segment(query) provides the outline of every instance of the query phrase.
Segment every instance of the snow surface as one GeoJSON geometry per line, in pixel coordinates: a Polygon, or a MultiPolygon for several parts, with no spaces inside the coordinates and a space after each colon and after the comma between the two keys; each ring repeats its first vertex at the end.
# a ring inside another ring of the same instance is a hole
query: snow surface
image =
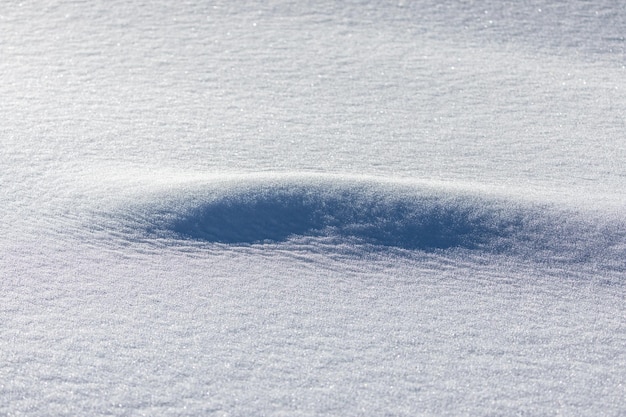
{"type": "Polygon", "coordinates": [[[207,2],[203,1],[8,1],[0,7],[0,416],[85,415],[293,416],[540,415],[620,416],[626,414],[626,10],[619,1],[318,1],[207,2]]]}

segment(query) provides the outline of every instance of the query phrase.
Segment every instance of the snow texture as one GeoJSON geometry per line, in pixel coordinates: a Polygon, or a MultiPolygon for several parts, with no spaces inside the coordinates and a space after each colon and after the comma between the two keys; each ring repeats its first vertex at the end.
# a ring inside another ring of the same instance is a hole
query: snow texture
{"type": "Polygon", "coordinates": [[[626,8],[614,1],[362,1],[146,2],[53,0],[23,2],[9,1],[0,4],[0,379],[0,416],[115,415],[211,416],[626,415],[626,183],[626,8]]]}

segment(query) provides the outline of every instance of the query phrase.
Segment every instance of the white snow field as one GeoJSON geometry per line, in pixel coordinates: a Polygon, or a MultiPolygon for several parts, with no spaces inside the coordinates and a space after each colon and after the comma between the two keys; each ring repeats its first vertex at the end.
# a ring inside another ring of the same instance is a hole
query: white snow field
{"type": "Polygon", "coordinates": [[[620,0],[522,1],[337,1],[11,0],[0,2],[0,416],[626,416],[626,5],[620,0]]]}

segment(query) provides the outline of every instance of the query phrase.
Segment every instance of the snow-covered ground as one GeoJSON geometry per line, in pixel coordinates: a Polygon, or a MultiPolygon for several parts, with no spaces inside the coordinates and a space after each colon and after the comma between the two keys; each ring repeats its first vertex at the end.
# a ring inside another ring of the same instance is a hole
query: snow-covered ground
{"type": "Polygon", "coordinates": [[[11,1],[0,3],[0,416],[104,415],[275,416],[557,415],[618,416],[626,414],[626,9],[619,1],[309,1],[11,1]]]}

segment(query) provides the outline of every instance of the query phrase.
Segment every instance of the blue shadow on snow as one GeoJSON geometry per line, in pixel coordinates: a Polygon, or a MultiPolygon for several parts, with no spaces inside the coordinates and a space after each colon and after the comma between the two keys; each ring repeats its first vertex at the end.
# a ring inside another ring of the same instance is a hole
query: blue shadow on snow
{"type": "Polygon", "coordinates": [[[457,201],[439,200],[431,197],[422,199],[380,197],[355,193],[329,194],[272,190],[274,191],[256,194],[244,193],[219,199],[205,204],[176,219],[169,227],[174,233],[183,238],[213,243],[234,244],[246,244],[280,242],[299,236],[331,236],[356,240],[364,243],[410,249],[431,250],[458,247],[473,248],[486,244],[492,239],[503,235],[504,228],[494,224],[494,214],[475,206],[457,201]]]}

